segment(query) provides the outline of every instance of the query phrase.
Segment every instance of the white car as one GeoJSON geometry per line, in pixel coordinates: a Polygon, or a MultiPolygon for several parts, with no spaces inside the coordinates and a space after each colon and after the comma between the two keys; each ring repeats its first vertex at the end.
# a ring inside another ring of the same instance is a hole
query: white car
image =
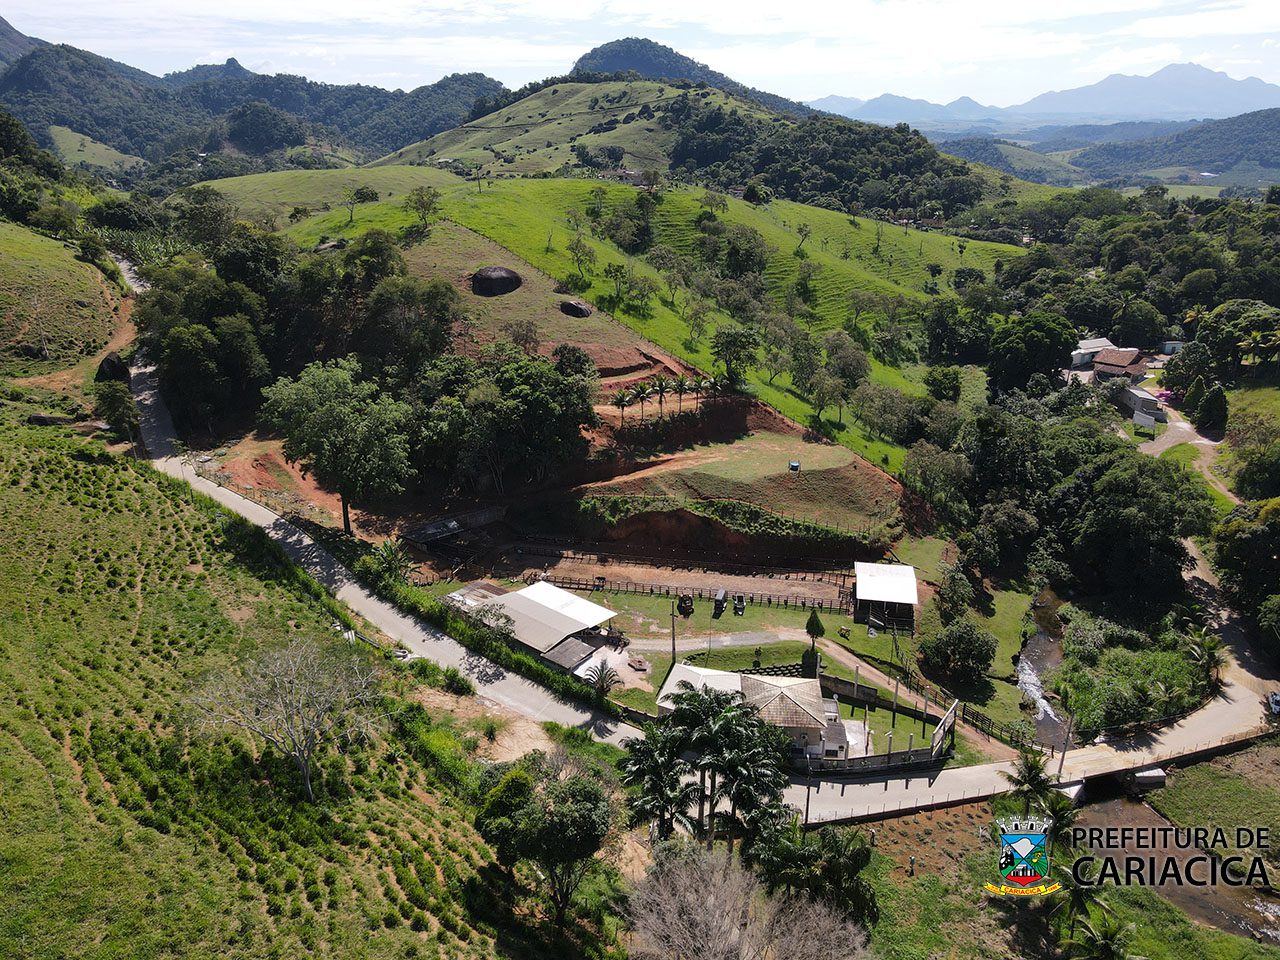
{"type": "Polygon", "coordinates": [[[1267,697],[1267,702],[1269,710],[1272,716],[1276,716],[1280,717],[1280,691],[1271,691],[1267,697]]]}

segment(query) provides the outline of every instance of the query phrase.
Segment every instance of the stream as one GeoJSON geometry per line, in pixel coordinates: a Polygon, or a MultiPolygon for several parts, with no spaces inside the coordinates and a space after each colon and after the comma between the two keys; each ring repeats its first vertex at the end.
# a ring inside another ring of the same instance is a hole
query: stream
{"type": "Polygon", "coordinates": [[[1027,699],[1036,705],[1034,720],[1037,738],[1040,743],[1061,748],[1067,733],[1067,723],[1064,715],[1060,715],[1045,692],[1042,679],[1062,663],[1061,628],[1056,612],[1063,602],[1047,588],[1036,600],[1032,610],[1038,630],[1025,642],[1016,664],[1017,685],[1027,699]]]}

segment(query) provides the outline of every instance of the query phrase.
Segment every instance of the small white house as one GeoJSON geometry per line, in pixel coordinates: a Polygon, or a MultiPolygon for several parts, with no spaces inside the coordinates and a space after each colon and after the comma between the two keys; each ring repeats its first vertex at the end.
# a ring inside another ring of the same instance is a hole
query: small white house
{"type": "Polygon", "coordinates": [[[1146,390],[1140,387],[1130,386],[1119,395],[1119,402],[1122,408],[1131,414],[1140,414],[1154,418],[1158,422],[1166,422],[1167,414],[1158,398],[1146,390]]]}

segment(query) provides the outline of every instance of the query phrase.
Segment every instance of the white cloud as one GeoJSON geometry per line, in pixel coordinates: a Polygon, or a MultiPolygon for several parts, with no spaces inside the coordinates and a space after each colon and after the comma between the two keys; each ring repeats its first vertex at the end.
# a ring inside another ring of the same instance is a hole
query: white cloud
{"type": "Polygon", "coordinates": [[[1057,0],[814,0],[802,6],[762,0],[648,0],[390,0],[352,5],[348,0],[205,0],[119,0],[109,6],[87,0],[60,0],[56,11],[44,0],[7,0],[5,15],[18,29],[58,42],[68,42],[159,73],[234,55],[252,68],[302,73],[319,80],[415,86],[450,72],[479,70],[513,85],[567,70],[577,57],[594,45],[623,36],[650,36],[751,85],[806,99],[832,92],[869,97],[887,91],[942,100],[965,94],[1000,105],[1024,101],[1036,93],[1091,82],[1110,72],[1144,73],[1185,57],[1180,44],[1194,39],[1206,63],[1233,73],[1244,69],[1280,81],[1280,62],[1251,60],[1280,41],[1280,3],[1271,0],[1074,0],[1066,5],[1057,0]]]}

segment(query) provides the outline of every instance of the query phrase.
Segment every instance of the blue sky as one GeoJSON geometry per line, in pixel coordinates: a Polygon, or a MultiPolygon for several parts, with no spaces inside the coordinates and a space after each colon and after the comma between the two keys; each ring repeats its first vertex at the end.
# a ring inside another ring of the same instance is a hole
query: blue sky
{"type": "Polygon", "coordinates": [[[320,81],[411,88],[452,72],[481,71],[512,86],[567,71],[576,57],[599,43],[625,36],[645,36],[674,47],[747,84],[806,101],[832,92],[865,98],[886,92],[943,101],[963,95],[1004,107],[1048,90],[1080,86],[1112,73],[1147,74],[1170,62],[1197,62],[1236,77],[1254,76],[1280,83],[1280,3],[1275,0],[1070,0],[1047,3],[1040,0],[812,0],[803,4],[733,0],[557,0],[373,0],[114,0],[6,0],[3,15],[19,30],[51,41],[70,43],[160,74],[233,56],[256,71],[299,73],[320,81]]]}

